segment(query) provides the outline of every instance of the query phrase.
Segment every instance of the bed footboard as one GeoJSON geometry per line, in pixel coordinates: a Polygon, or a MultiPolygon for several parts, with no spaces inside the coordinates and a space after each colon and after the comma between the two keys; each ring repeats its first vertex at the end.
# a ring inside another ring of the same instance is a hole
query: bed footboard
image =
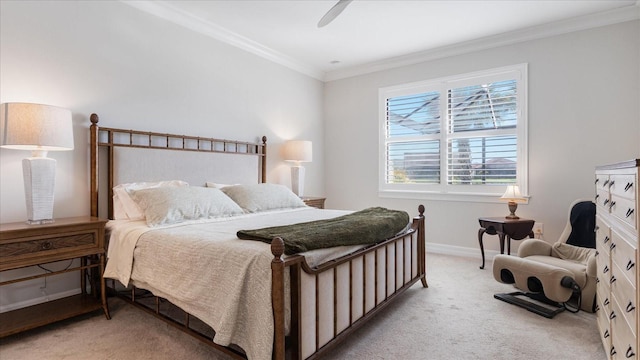
{"type": "Polygon", "coordinates": [[[271,249],[274,256],[272,263],[272,296],[274,320],[274,359],[314,359],[331,348],[387,305],[398,295],[406,290],[419,280],[427,288],[426,275],[424,225],[424,206],[419,205],[419,215],[414,218],[410,230],[404,233],[350,255],[326,263],[314,268],[309,267],[303,256],[296,256],[283,259],[284,245],[282,239],[277,238],[272,241],[271,249]],[[289,301],[291,308],[291,324],[289,336],[285,336],[285,310],[289,301]],[[285,293],[285,278],[287,270],[290,278],[290,295],[285,293]]]}

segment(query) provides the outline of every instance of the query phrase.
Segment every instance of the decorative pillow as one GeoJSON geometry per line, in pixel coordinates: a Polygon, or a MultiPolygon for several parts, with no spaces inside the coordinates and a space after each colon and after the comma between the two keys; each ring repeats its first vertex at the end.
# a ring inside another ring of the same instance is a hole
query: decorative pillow
{"type": "Polygon", "coordinates": [[[261,184],[243,185],[227,186],[220,190],[225,193],[243,209],[247,212],[251,213],[269,210],[306,207],[303,201],[288,188],[282,185],[262,183],[261,184]]]}
{"type": "Polygon", "coordinates": [[[147,224],[152,227],[160,225],[177,223],[189,220],[226,217],[243,214],[243,210],[219,189],[200,187],[159,187],[132,191],[132,197],[144,212],[147,224]]]}
{"type": "Polygon", "coordinates": [[[118,185],[113,188],[114,196],[114,218],[119,219],[140,220],[144,219],[144,212],[129,195],[133,191],[150,188],[169,187],[181,187],[190,186],[187,182],[176,180],[172,180],[170,181],[148,182],[127,183],[118,185]],[[115,215],[119,208],[124,210],[124,214],[115,215]],[[127,217],[118,217],[124,215],[127,217]]]}

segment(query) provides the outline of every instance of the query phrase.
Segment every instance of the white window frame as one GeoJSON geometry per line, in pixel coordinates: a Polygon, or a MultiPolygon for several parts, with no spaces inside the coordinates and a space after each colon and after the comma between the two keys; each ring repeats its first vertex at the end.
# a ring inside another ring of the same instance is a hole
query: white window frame
{"type": "Polygon", "coordinates": [[[507,185],[463,185],[447,183],[447,140],[456,136],[447,133],[447,103],[446,98],[448,89],[480,84],[490,82],[515,79],[517,83],[517,123],[515,131],[517,138],[517,148],[516,183],[519,187],[522,194],[528,201],[529,196],[528,185],[528,145],[527,141],[528,117],[527,105],[528,101],[527,87],[528,75],[528,63],[515,65],[423,81],[382,88],[379,89],[379,196],[387,198],[403,198],[437,200],[488,202],[499,202],[499,198],[505,191],[507,185]],[[386,131],[386,107],[387,99],[400,96],[436,91],[440,92],[440,134],[428,135],[428,137],[440,140],[440,162],[441,166],[440,177],[440,184],[387,184],[386,179],[387,144],[386,131]]]}

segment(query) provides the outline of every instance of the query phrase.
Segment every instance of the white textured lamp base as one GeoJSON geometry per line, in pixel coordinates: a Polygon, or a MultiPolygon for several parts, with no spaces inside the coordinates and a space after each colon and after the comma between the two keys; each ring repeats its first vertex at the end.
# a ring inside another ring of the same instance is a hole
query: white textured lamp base
{"type": "Polygon", "coordinates": [[[44,157],[31,157],[22,160],[23,169],[23,173],[28,224],[41,224],[54,222],[53,217],[54,192],[55,182],[56,160],[44,157]]]}
{"type": "Polygon", "coordinates": [[[302,166],[292,166],[291,169],[291,177],[292,191],[300,197],[304,196],[304,184],[305,168],[302,166]]]}

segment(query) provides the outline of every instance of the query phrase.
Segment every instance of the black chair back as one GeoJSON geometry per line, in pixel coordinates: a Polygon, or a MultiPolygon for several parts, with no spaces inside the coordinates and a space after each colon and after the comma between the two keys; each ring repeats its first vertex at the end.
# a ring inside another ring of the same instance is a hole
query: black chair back
{"type": "Polygon", "coordinates": [[[592,248],[596,248],[595,229],[595,224],[596,204],[590,201],[583,201],[575,204],[571,210],[570,217],[571,232],[566,243],[572,245],[583,247],[592,248]]]}

